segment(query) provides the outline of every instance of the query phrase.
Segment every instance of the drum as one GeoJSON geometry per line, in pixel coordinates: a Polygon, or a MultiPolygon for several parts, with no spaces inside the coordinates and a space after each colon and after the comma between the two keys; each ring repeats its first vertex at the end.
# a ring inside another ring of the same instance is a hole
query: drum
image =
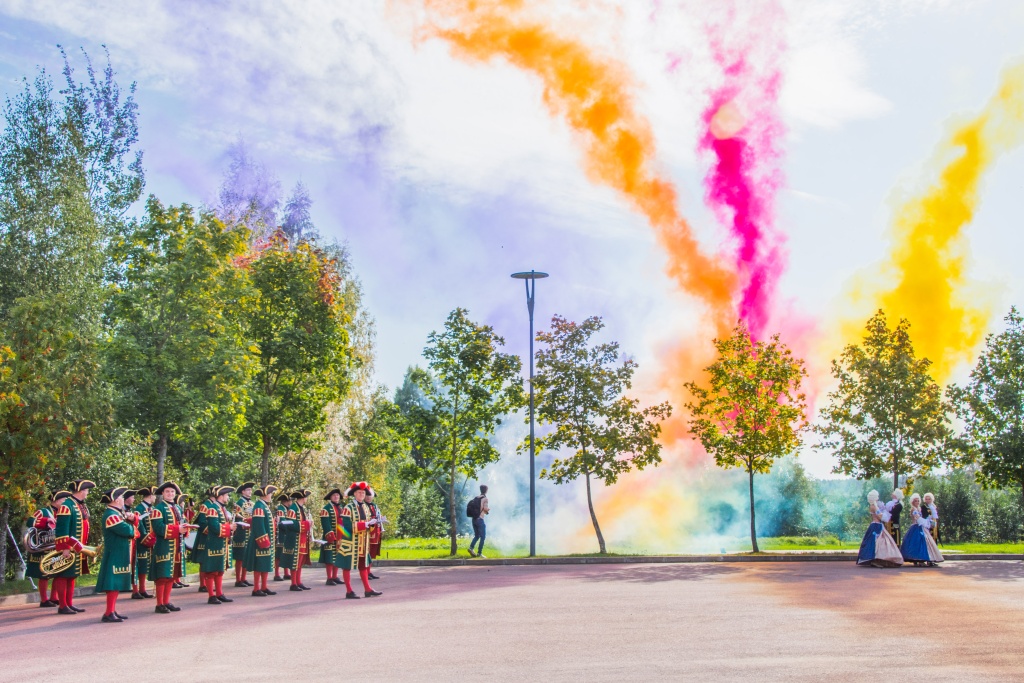
{"type": "Polygon", "coordinates": [[[184,544],[185,548],[191,551],[194,547],[198,534],[197,530],[192,529],[184,540],[184,544]]]}

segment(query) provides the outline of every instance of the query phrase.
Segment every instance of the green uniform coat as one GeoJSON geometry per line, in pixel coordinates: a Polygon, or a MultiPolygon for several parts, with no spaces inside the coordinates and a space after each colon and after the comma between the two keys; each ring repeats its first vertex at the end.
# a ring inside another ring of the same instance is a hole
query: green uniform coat
{"type": "Polygon", "coordinates": [[[282,561],[285,537],[288,530],[287,526],[279,524],[287,515],[287,506],[279,502],[275,508],[275,517],[276,527],[278,532],[277,537],[276,558],[279,564],[283,565],[282,561]]]}
{"type": "Polygon", "coordinates": [[[337,565],[337,556],[338,538],[340,535],[337,530],[340,517],[340,506],[328,501],[323,507],[320,512],[320,519],[323,538],[328,542],[321,546],[320,557],[320,562],[324,564],[337,565]],[[329,538],[336,539],[332,542],[329,538]]]}
{"type": "Polygon", "coordinates": [[[103,552],[95,592],[116,591],[126,591],[132,589],[133,575],[131,564],[132,544],[138,532],[134,524],[127,522],[122,515],[124,511],[109,505],[103,513],[103,552]]]}
{"type": "Polygon", "coordinates": [[[251,512],[251,525],[248,542],[244,559],[244,567],[247,571],[260,572],[269,572],[274,571],[275,557],[278,545],[277,520],[269,504],[262,500],[256,499],[251,512]]]}
{"type": "MultiPolygon", "coordinates": [[[[42,520],[53,520],[56,524],[56,516],[55,512],[56,508],[50,507],[45,507],[36,511],[31,518],[27,519],[27,526],[36,528],[42,530],[50,527],[42,520]]],[[[40,560],[47,551],[36,553],[27,553],[26,562],[27,566],[25,576],[28,578],[39,579],[43,578],[40,569],[40,560]]]]}
{"type": "Polygon", "coordinates": [[[174,503],[169,503],[161,499],[153,506],[150,518],[157,541],[152,554],[152,579],[179,579],[182,575],[181,570],[183,558],[182,549],[182,526],[185,522],[181,509],[174,503]]]}
{"type": "Polygon", "coordinates": [[[199,506],[196,521],[198,527],[198,537],[204,540],[204,551],[199,559],[201,572],[216,573],[225,572],[231,564],[228,549],[231,536],[231,530],[225,510],[220,503],[211,498],[199,506]]]}
{"type": "MultiPolygon", "coordinates": [[[[149,538],[155,539],[152,527],[152,521],[148,516],[139,520],[139,537],[136,544],[136,569],[137,575],[149,575],[152,562],[152,547],[148,547],[143,543],[149,538]]],[[[134,510],[140,517],[150,511],[153,507],[143,501],[135,506],[134,510]]]]}
{"type": "MultiPolygon", "coordinates": [[[[231,542],[232,553],[231,551],[232,560],[242,561],[246,555],[251,529],[238,525],[232,535],[231,542]]],[[[235,503],[234,507],[235,521],[242,521],[249,523],[255,503],[253,499],[249,499],[239,496],[235,503]]]]}
{"type": "MultiPolygon", "coordinates": [[[[56,541],[56,550],[73,549],[76,540],[83,545],[88,545],[89,526],[88,511],[84,503],[79,503],[72,496],[63,500],[57,512],[56,541]]],[[[76,553],[76,561],[69,567],[52,578],[76,578],[90,573],[89,562],[89,557],[83,553],[76,553]]]]}
{"type": "Polygon", "coordinates": [[[310,561],[309,533],[302,533],[302,521],[311,524],[312,520],[306,508],[294,501],[286,509],[285,519],[293,523],[282,525],[282,554],[280,565],[293,571],[310,561]]]}

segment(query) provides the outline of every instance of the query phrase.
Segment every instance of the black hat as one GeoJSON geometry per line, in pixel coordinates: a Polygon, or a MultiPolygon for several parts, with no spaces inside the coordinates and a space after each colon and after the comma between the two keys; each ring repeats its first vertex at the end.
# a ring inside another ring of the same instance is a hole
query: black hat
{"type": "Polygon", "coordinates": [[[353,482],[349,488],[344,493],[345,497],[350,497],[354,492],[358,490],[369,491],[370,487],[368,483],[364,481],[358,482],[353,482]]]}
{"type": "Polygon", "coordinates": [[[291,498],[293,499],[308,498],[313,493],[307,489],[298,489],[291,494],[291,498]]]}
{"type": "Polygon", "coordinates": [[[137,491],[132,489],[127,489],[125,493],[124,494],[124,498],[126,499],[131,498],[137,495],[137,491]]]}
{"type": "Polygon", "coordinates": [[[218,498],[223,495],[233,493],[236,489],[233,487],[225,485],[211,487],[212,491],[211,492],[214,498],[218,498]]]}
{"type": "Polygon", "coordinates": [[[110,504],[117,499],[125,495],[130,490],[125,487],[115,487],[103,493],[101,499],[101,503],[106,504],[110,504]]]}
{"type": "Polygon", "coordinates": [[[74,480],[70,486],[71,493],[75,493],[94,488],[97,485],[93,481],[85,479],[74,480]]]}
{"type": "Polygon", "coordinates": [[[152,487],[143,487],[137,490],[136,493],[137,496],[146,497],[154,494],[155,492],[152,487]]]}
{"type": "Polygon", "coordinates": [[[340,496],[342,495],[341,489],[336,487],[328,492],[323,499],[325,501],[329,501],[332,495],[337,494],[340,496]]]}
{"type": "Polygon", "coordinates": [[[290,501],[291,499],[289,495],[284,493],[276,497],[276,502],[281,503],[291,502],[290,501]]]}
{"type": "Polygon", "coordinates": [[[184,493],[180,493],[176,496],[175,503],[181,506],[185,506],[192,503],[192,501],[189,495],[184,493]]]}
{"type": "Polygon", "coordinates": [[[175,493],[180,495],[181,491],[180,487],[175,483],[171,481],[166,481],[155,489],[154,493],[158,495],[162,495],[164,491],[170,488],[174,489],[175,493]]]}
{"type": "Polygon", "coordinates": [[[248,488],[249,489],[253,489],[257,486],[256,482],[248,481],[244,482],[237,487],[237,489],[233,489],[233,491],[236,490],[240,493],[244,490],[248,488]]]}
{"type": "Polygon", "coordinates": [[[71,496],[71,492],[67,490],[62,489],[58,489],[53,491],[50,497],[50,501],[55,503],[64,498],[71,496]]]}
{"type": "Polygon", "coordinates": [[[280,490],[276,485],[269,484],[264,487],[259,488],[255,489],[254,494],[259,497],[263,497],[268,495],[272,495],[280,490]]]}

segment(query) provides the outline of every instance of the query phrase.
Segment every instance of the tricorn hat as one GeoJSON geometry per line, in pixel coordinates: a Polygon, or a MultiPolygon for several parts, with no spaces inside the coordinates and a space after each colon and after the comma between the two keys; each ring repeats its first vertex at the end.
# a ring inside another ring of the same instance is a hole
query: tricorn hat
{"type": "Polygon", "coordinates": [[[304,489],[297,489],[291,494],[291,498],[294,499],[308,498],[312,493],[310,490],[302,488],[304,489]]]}
{"type": "Polygon", "coordinates": [[[335,487],[326,493],[323,499],[325,501],[329,501],[332,495],[337,494],[341,497],[342,493],[339,487],[335,487]]]}
{"type": "Polygon", "coordinates": [[[358,482],[353,482],[349,488],[344,492],[345,497],[349,497],[354,494],[354,492],[358,490],[369,491],[370,487],[368,483],[364,481],[358,482]]]}
{"type": "Polygon", "coordinates": [[[104,492],[101,498],[101,503],[110,504],[114,501],[123,496],[130,490],[125,487],[116,487],[104,492]]]}
{"type": "Polygon", "coordinates": [[[251,481],[246,481],[239,485],[236,490],[240,493],[246,489],[252,489],[256,488],[257,484],[251,481]]]}
{"type": "Polygon", "coordinates": [[[290,501],[291,500],[289,495],[285,493],[280,494],[282,495],[277,496],[276,501],[279,503],[286,503],[290,501]]]}
{"type": "Polygon", "coordinates": [[[277,486],[270,484],[266,485],[266,486],[255,489],[254,494],[259,497],[262,497],[270,495],[271,496],[279,490],[277,486]]]}
{"type": "Polygon", "coordinates": [[[213,496],[217,498],[223,495],[233,493],[236,489],[233,487],[225,485],[211,487],[213,496]]]}
{"type": "Polygon", "coordinates": [[[165,490],[169,489],[173,489],[176,494],[181,494],[181,490],[179,486],[175,483],[171,481],[166,481],[155,489],[154,493],[158,495],[162,495],[165,490]]]}
{"type": "Polygon", "coordinates": [[[53,491],[50,497],[51,502],[55,503],[62,499],[70,496],[71,492],[67,490],[63,489],[59,489],[53,491]]]}
{"type": "Polygon", "coordinates": [[[145,486],[136,490],[136,495],[142,497],[146,497],[154,494],[155,493],[152,487],[145,486]]]}
{"type": "Polygon", "coordinates": [[[71,493],[76,493],[94,488],[97,485],[93,481],[85,479],[74,480],[70,486],[71,493]]]}
{"type": "Polygon", "coordinates": [[[180,506],[185,506],[191,504],[192,501],[190,495],[183,493],[179,493],[174,502],[180,506]]]}

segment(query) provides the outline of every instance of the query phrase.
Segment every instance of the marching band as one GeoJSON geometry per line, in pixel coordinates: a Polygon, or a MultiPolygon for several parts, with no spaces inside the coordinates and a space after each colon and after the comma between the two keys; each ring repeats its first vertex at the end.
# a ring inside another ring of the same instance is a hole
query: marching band
{"type": "Polygon", "coordinates": [[[234,566],[236,587],[251,587],[253,598],[277,595],[267,586],[271,570],[276,580],[291,580],[290,591],[312,590],[302,582],[303,567],[311,563],[311,550],[320,546],[320,561],[327,569],[327,586],[346,585],[346,599],[359,599],[351,584],[351,569],[359,572],[365,598],[383,594],[370,586],[372,560],[379,552],[385,518],[373,500],[374,491],[367,482],[354,482],[344,491],[335,487],[325,496],[320,515],[321,540],[314,537],[312,514],[305,505],[312,492],[304,487],[286,495],[273,485],[259,487],[252,481],[238,486],[211,486],[199,508],[192,509],[177,483],[167,481],[157,487],[133,490],[120,486],[102,492],[101,548],[90,546],[90,516],[85,501],[96,482],[83,479],[51,494],[49,504],[32,513],[24,539],[28,563],[26,575],[39,583],[40,607],[58,607],[57,614],[74,616],[86,610],[74,605],[75,579],[91,572],[94,559],[99,559],[96,592],[107,596],[102,623],[119,623],[129,618],[116,610],[119,593],[131,591],[131,600],[156,599],[155,613],[168,614],[182,610],[171,602],[171,588],[179,587],[186,574],[186,559],[200,565],[200,591],[208,593],[208,605],[234,602],[223,591],[223,576],[234,566]],[[155,584],[155,596],[147,591],[147,577],[155,584]]]}

